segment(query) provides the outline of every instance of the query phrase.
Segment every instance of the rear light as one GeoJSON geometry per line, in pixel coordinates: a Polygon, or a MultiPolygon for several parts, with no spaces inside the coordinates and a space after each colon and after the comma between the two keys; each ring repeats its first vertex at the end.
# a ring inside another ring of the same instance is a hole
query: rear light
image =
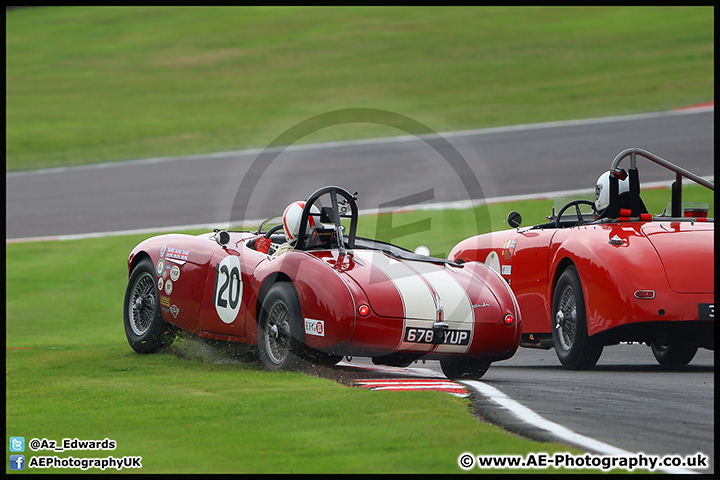
{"type": "Polygon", "coordinates": [[[708,211],[706,209],[698,208],[696,209],[685,209],[684,213],[684,217],[699,218],[707,218],[708,211]]]}
{"type": "Polygon", "coordinates": [[[515,321],[514,316],[511,314],[507,314],[504,318],[504,323],[509,326],[513,325],[513,324],[515,321]]]}
{"type": "Polygon", "coordinates": [[[364,305],[360,305],[358,309],[358,313],[362,316],[367,316],[370,312],[370,310],[368,306],[363,304],[364,305]]]}
{"type": "Polygon", "coordinates": [[[653,299],[655,296],[655,292],[652,290],[639,290],[634,293],[635,298],[640,299],[653,299]]]}

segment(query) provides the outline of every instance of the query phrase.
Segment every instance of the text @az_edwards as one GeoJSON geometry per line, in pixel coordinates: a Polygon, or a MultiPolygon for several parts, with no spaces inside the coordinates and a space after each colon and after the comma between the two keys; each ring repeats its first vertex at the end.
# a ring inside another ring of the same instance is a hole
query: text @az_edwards
{"type": "MultiPolygon", "coordinates": [[[[26,446],[24,437],[10,437],[9,447],[11,452],[16,454],[10,455],[9,462],[10,470],[25,470],[25,468],[37,468],[41,469],[58,468],[66,468],[86,470],[91,469],[98,469],[102,470],[111,469],[121,470],[130,468],[137,469],[142,468],[142,456],[126,456],[120,457],[110,456],[98,458],[59,457],[55,455],[33,455],[28,458],[23,454],[26,446]]],[[[28,449],[34,452],[44,451],[57,452],[80,451],[108,451],[115,450],[117,446],[117,441],[107,438],[100,440],[83,440],[76,438],[65,438],[59,441],[43,438],[34,438],[27,443],[28,449]]]]}

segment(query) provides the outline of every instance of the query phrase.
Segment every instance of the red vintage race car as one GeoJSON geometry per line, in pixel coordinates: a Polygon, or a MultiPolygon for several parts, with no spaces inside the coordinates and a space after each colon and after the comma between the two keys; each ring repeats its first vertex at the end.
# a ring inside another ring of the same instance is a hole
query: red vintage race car
{"type": "Polygon", "coordinates": [[[420,358],[439,360],[445,374],[451,378],[480,378],[493,362],[513,356],[520,342],[521,317],[514,295],[502,277],[481,262],[469,262],[461,264],[429,256],[428,252],[412,252],[391,244],[356,236],[358,217],[356,196],[339,187],[323,187],[303,202],[294,202],[284,211],[283,222],[265,231],[245,232],[217,231],[196,236],[178,234],[160,235],[144,241],[131,251],[128,261],[129,277],[124,304],[124,322],[127,339],[135,352],[153,353],[167,346],[180,329],[200,337],[254,345],[264,365],[271,370],[296,368],[305,361],[333,365],[346,356],[371,357],[376,364],[405,366],[420,358]]]}
{"type": "Polygon", "coordinates": [[[630,341],[647,343],[660,365],[677,366],[689,363],[700,347],[714,349],[714,220],[707,217],[708,205],[682,203],[682,179],[687,178],[714,191],[712,183],[645,150],[632,147],[617,155],[610,168],[598,181],[594,200],[573,200],[547,218],[550,222],[528,227],[520,227],[521,217],[512,211],[507,220],[514,229],[479,235],[461,242],[449,253],[449,259],[456,261],[482,261],[498,271],[512,287],[523,315],[522,347],[554,348],[562,364],[569,369],[591,369],[599,359],[604,346],[630,341]],[[675,172],[671,201],[663,213],[655,216],[648,213],[641,198],[636,160],[639,155],[675,172]],[[620,168],[620,161],[630,158],[629,171],[620,168]]]}

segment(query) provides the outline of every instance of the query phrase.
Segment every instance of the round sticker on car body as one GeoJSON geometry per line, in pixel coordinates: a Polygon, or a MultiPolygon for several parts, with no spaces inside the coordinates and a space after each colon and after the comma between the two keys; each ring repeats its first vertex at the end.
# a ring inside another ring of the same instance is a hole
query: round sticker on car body
{"type": "Polygon", "coordinates": [[[170,277],[173,282],[177,281],[179,279],[180,275],[180,270],[179,266],[175,265],[173,265],[170,271],[170,277]]]}
{"type": "Polygon", "coordinates": [[[156,268],[156,273],[159,278],[163,273],[165,266],[165,262],[163,258],[162,258],[158,260],[156,268]]]}
{"type": "Polygon", "coordinates": [[[241,268],[239,258],[233,255],[229,255],[216,265],[216,277],[213,300],[218,316],[224,323],[229,324],[235,320],[239,312],[242,296],[242,291],[241,268]]]}

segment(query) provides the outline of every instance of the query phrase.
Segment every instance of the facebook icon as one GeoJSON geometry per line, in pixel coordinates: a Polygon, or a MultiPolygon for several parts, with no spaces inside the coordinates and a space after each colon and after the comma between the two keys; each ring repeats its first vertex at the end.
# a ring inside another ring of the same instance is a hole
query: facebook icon
{"type": "Polygon", "coordinates": [[[10,458],[10,469],[13,470],[24,470],[24,465],[25,461],[24,459],[24,455],[11,455],[10,458]]]}

